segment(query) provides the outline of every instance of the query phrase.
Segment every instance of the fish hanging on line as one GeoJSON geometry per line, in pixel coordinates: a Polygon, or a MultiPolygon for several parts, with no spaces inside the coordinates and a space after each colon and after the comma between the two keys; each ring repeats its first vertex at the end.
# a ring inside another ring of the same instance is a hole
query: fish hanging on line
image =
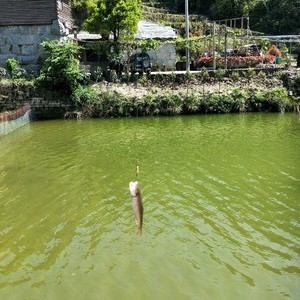
{"type": "Polygon", "coordinates": [[[133,210],[135,215],[136,223],[138,227],[138,229],[141,233],[143,222],[143,206],[141,194],[138,184],[138,181],[133,181],[135,182],[130,182],[129,187],[131,197],[132,201],[133,210]]]}

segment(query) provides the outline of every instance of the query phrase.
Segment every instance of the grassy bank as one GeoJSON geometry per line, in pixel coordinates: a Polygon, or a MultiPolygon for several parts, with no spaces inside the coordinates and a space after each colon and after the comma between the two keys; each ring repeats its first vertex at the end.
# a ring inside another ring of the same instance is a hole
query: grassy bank
{"type": "Polygon", "coordinates": [[[64,91],[39,89],[34,82],[4,80],[0,80],[0,110],[12,110],[31,101],[32,97],[41,97],[46,100],[55,100],[62,103],[73,101],[75,110],[66,112],[66,117],[99,118],[149,116],[167,116],[185,114],[206,114],[258,112],[279,112],[292,111],[300,103],[299,90],[299,74],[294,76],[297,80],[285,82],[284,77],[280,72],[269,75],[261,72],[257,73],[248,70],[244,75],[233,72],[226,74],[219,72],[210,77],[206,71],[190,74],[176,74],[172,73],[152,75],[151,78],[138,77],[132,82],[102,82],[91,85],[79,85],[69,97],[64,91]]]}
{"type": "Polygon", "coordinates": [[[82,88],[75,96],[75,100],[77,101],[78,109],[81,113],[82,117],[122,117],[145,116],[156,116],[160,115],[167,116],[185,114],[233,113],[252,112],[281,112],[293,110],[293,104],[288,95],[287,90],[283,87],[278,87],[262,90],[251,87],[225,89],[213,89],[209,90],[199,86],[191,86],[185,89],[176,89],[168,88],[162,89],[155,87],[148,90],[141,87],[131,88],[123,85],[121,86],[107,87],[101,86],[82,88]]]}
{"type": "Polygon", "coordinates": [[[123,117],[169,115],[192,114],[227,113],[262,112],[279,112],[292,111],[299,103],[299,87],[300,77],[297,70],[287,72],[283,70],[268,72],[260,70],[249,69],[245,71],[229,71],[219,70],[210,73],[205,70],[201,72],[180,74],[168,73],[154,74],[149,79],[145,76],[136,78],[133,82],[113,83],[104,82],[85,87],[83,86],[76,90],[73,96],[82,117],[123,117]]]}

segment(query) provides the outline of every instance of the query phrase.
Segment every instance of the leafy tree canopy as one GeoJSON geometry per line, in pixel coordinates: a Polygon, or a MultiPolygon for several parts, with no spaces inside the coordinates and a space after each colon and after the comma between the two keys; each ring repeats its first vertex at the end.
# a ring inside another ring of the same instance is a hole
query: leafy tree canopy
{"type": "Polygon", "coordinates": [[[90,32],[99,33],[106,37],[108,37],[110,33],[113,35],[114,41],[118,41],[121,36],[123,37],[132,36],[137,30],[138,26],[137,26],[141,16],[141,0],[76,0],[79,1],[83,1],[87,9],[87,14],[88,16],[84,23],[84,28],[90,32]]]}

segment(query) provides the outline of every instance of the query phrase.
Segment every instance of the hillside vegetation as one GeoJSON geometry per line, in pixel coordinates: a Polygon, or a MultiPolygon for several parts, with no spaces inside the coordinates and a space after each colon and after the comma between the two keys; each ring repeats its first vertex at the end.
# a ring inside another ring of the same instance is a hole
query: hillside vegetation
{"type": "MultiPolygon", "coordinates": [[[[250,26],[251,30],[259,31],[268,34],[300,34],[300,21],[299,17],[300,11],[300,0],[205,0],[189,0],[189,10],[192,15],[200,16],[204,16],[210,20],[216,20],[246,16],[250,16],[250,26]]],[[[177,28],[179,22],[184,22],[184,18],[185,0],[142,0],[143,5],[144,17],[150,20],[167,22],[172,21],[173,16],[169,16],[169,14],[175,14],[177,28]],[[180,20],[180,15],[182,15],[180,20]]]]}

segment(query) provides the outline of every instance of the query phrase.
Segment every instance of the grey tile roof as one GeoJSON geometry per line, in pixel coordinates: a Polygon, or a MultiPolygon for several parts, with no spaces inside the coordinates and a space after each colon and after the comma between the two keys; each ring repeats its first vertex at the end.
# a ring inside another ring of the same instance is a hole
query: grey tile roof
{"type": "MultiPolygon", "coordinates": [[[[137,39],[151,39],[149,38],[158,39],[173,39],[177,38],[177,31],[173,28],[169,26],[165,26],[150,22],[146,21],[139,21],[138,26],[138,30],[134,37],[137,39]]],[[[77,39],[82,41],[86,41],[99,40],[102,38],[100,34],[92,34],[88,32],[84,31],[80,31],[77,35],[77,39]]],[[[73,39],[73,34],[69,36],[73,39]]]]}
{"type": "Polygon", "coordinates": [[[157,39],[173,39],[177,37],[177,31],[173,28],[169,26],[165,26],[150,22],[146,21],[139,21],[138,26],[138,30],[136,34],[135,33],[135,38],[140,39],[148,39],[152,38],[157,39]]]}

